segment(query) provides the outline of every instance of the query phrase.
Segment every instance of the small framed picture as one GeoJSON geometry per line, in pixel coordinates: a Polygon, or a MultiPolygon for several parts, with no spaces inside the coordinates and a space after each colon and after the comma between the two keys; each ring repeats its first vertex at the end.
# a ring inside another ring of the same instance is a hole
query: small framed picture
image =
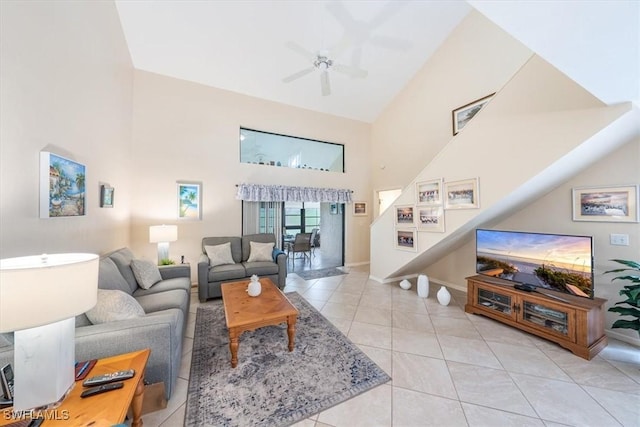
{"type": "Polygon", "coordinates": [[[479,208],[479,193],[478,178],[448,182],[444,182],[445,209],[470,209],[479,208]]]}
{"type": "Polygon", "coordinates": [[[354,202],[353,207],[353,215],[356,216],[366,216],[367,214],[367,203],[365,202],[354,202]]]}
{"type": "Polygon", "coordinates": [[[425,181],[416,183],[416,203],[418,206],[423,205],[442,205],[442,179],[434,179],[436,180],[425,181]]]}
{"type": "Polygon", "coordinates": [[[453,135],[456,135],[475,115],[479,113],[482,108],[491,100],[495,93],[489,95],[472,102],[468,104],[462,106],[452,111],[453,131],[453,135]]]}
{"type": "Polygon", "coordinates": [[[114,188],[108,185],[101,185],[100,190],[100,207],[105,208],[113,208],[114,204],[114,188]]]}
{"type": "Polygon", "coordinates": [[[202,184],[198,182],[177,181],[177,191],[178,219],[191,220],[202,220],[202,184]]]}
{"type": "Polygon", "coordinates": [[[573,221],[579,221],[608,222],[621,222],[636,223],[640,221],[638,207],[639,189],[639,185],[631,185],[627,186],[597,187],[585,187],[572,189],[573,207],[573,221]]]}
{"type": "Polygon", "coordinates": [[[442,206],[420,206],[416,208],[415,223],[419,231],[439,232],[445,232],[444,219],[444,211],[442,206]]]}
{"type": "Polygon", "coordinates": [[[396,249],[408,251],[417,252],[417,234],[415,229],[408,228],[404,229],[395,229],[395,245],[396,249]]]}
{"type": "Polygon", "coordinates": [[[395,205],[395,226],[414,226],[414,205],[395,205]]]}

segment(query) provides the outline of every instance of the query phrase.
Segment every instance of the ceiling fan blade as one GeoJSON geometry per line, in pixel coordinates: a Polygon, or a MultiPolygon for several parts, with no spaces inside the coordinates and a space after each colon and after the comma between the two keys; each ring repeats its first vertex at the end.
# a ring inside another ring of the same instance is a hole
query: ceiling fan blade
{"type": "Polygon", "coordinates": [[[311,68],[304,69],[291,75],[284,78],[281,80],[285,83],[288,83],[293,81],[310,73],[316,68],[312,67],[309,67],[311,68]]]}
{"type": "Polygon", "coordinates": [[[336,71],[348,75],[354,78],[367,78],[368,72],[359,68],[354,67],[341,64],[334,63],[331,68],[336,71]]]}
{"type": "Polygon", "coordinates": [[[351,66],[358,68],[360,68],[361,61],[362,55],[362,46],[358,46],[354,48],[352,53],[351,66]]]}
{"type": "Polygon", "coordinates": [[[406,5],[409,1],[389,1],[384,4],[380,10],[375,16],[369,23],[370,29],[373,29],[381,25],[406,5]]]}
{"type": "Polygon", "coordinates": [[[371,44],[379,47],[394,50],[403,51],[407,51],[412,47],[412,43],[410,41],[392,37],[379,35],[371,35],[369,39],[371,44]]]}
{"type": "Polygon", "coordinates": [[[328,96],[331,92],[330,85],[329,74],[327,70],[323,70],[320,76],[321,90],[322,96],[328,96]]]}
{"type": "Polygon", "coordinates": [[[311,61],[313,61],[316,59],[316,55],[313,53],[304,48],[298,44],[292,41],[286,41],[285,46],[297,53],[301,55],[311,61]]]}
{"type": "Polygon", "coordinates": [[[349,13],[341,2],[330,2],[326,4],[327,10],[333,15],[338,22],[342,24],[345,29],[352,28],[356,23],[356,22],[350,13],[349,13]]]}

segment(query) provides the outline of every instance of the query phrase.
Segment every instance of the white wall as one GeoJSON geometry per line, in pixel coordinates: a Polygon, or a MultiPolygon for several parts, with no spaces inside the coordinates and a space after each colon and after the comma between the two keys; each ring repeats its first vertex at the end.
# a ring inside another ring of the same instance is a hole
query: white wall
{"type": "Polygon", "coordinates": [[[1,1],[0,10],[0,258],[69,251],[100,253],[129,244],[129,215],[130,151],[133,69],[113,2],[1,1]],[[86,215],[81,217],[39,219],[39,152],[45,149],[86,165],[86,215]],[[115,187],[115,207],[111,209],[99,208],[99,183],[108,183],[115,187]]]}
{"type": "MultiPolygon", "coordinates": [[[[148,229],[150,225],[165,223],[178,224],[178,241],[171,244],[171,256],[176,260],[183,254],[191,264],[194,278],[202,237],[241,234],[241,202],[235,199],[236,185],[243,182],[249,183],[342,188],[352,189],[354,199],[370,201],[370,124],[309,111],[151,73],[135,71],[133,151],[132,155],[135,166],[132,188],[132,226],[131,245],[135,253],[153,260],[156,256],[155,244],[148,243],[148,229]],[[271,132],[345,144],[345,173],[296,169],[239,163],[239,130],[240,126],[271,132]],[[176,180],[200,181],[203,185],[203,221],[177,221],[176,216],[176,180]]],[[[369,254],[369,223],[349,215],[347,221],[345,263],[367,262],[369,254]]]]}

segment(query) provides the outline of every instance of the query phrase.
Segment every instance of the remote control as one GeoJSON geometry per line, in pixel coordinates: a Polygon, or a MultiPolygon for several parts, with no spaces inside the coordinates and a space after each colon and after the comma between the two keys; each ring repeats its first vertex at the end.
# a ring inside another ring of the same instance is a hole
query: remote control
{"type": "Polygon", "coordinates": [[[122,388],[125,385],[121,382],[111,383],[102,385],[97,387],[94,387],[84,390],[79,397],[84,398],[99,394],[110,391],[122,388]]]}
{"type": "Polygon", "coordinates": [[[129,370],[119,371],[108,374],[91,377],[87,379],[82,383],[84,387],[96,386],[106,384],[131,378],[135,375],[135,371],[132,369],[129,370]]]}
{"type": "Polygon", "coordinates": [[[42,417],[38,417],[40,418],[35,418],[31,420],[27,427],[39,427],[44,422],[44,418],[42,417]]]}
{"type": "Polygon", "coordinates": [[[516,289],[528,292],[531,292],[535,290],[536,289],[533,285],[523,284],[515,284],[514,287],[516,289]]]}

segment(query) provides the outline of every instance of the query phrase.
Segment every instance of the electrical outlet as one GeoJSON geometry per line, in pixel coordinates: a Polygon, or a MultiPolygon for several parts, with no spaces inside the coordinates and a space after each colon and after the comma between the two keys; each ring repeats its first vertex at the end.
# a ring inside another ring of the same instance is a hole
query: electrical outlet
{"type": "Polygon", "coordinates": [[[615,245],[628,246],[629,244],[629,236],[626,234],[610,234],[610,243],[611,245],[615,245]]]}

